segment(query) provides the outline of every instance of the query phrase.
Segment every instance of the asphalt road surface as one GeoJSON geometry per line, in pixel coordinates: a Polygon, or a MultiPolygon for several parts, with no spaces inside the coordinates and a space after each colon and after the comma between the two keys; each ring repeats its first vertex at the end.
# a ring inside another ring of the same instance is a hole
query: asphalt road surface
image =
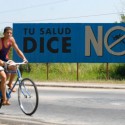
{"type": "Polygon", "coordinates": [[[46,87],[40,87],[38,88],[39,92],[39,105],[38,109],[34,115],[32,116],[27,116],[23,114],[19,107],[17,97],[17,93],[13,93],[12,95],[11,102],[11,106],[3,106],[0,110],[0,123],[8,125],[61,125],[125,125],[125,90],[123,89],[101,89],[73,88],[58,88],[52,87],[54,88],[46,87]]]}

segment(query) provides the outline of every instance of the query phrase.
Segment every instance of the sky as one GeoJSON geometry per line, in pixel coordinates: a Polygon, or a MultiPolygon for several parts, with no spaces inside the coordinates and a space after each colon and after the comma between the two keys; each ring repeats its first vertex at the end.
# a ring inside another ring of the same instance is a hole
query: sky
{"type": "Polygon", "coordinates": [[[0,30],[3,30],[5,26],[13,26],[13,23],[109,23],[120,22],[120,14],[124,14],[125,10],[125,0],[19,0],[21,1],[15,0],[0,0],[0,18],[1,16],[0,23],[0,30]]]}

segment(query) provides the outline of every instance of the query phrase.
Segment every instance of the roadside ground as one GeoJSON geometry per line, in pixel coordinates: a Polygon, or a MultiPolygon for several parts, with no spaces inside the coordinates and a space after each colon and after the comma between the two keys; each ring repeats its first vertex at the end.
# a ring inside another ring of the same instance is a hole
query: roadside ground
{"type": "Polygon", "coordinates": [[[105,89],[125,89],[125,84],[123,83],[119,84],[121,83],[116,84],[118,83],[91,83],[93,82],[89,83],[82,83],[74,82],[76,83],[62,82],[34,82],[38,85],[36,86],[47,87],[64,87],[79,88],[97,88],[102,89],[100,88],[105,89]]]}

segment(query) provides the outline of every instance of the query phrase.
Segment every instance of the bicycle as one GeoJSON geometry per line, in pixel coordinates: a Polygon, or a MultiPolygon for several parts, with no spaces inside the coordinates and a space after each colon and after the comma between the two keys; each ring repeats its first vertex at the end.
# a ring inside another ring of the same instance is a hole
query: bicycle
{"type": "MultiPolygon", "coordinates": [[[[14,63],[11,65],[15,65],[17,67],[16,70],[17,71],[7,71],[7,73],[15,73],[17,74],[17,78],[14,84],[13,85],[12,89],[7,89],[6,94],[8,99],[12,98],[11,97],[11,94],[16,85],[19,85],[18,90],[18,99],[19,105],[24,114],[29,115],[30,115],[34,114],[38,107],[39,98],[38,95],[38,91],[36,86],[34,82],[29,78],[22,78],[21,72],[19,68],[20,65],[27,64],[24,62],[20,62],[22,63],[14,63]]],[[[0,90],[0,109],[2,106],[2,94],[0,90]]]]}

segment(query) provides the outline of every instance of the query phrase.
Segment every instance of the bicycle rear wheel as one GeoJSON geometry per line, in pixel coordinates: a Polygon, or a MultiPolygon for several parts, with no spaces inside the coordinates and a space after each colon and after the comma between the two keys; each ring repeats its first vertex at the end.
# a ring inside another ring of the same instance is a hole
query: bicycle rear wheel
{"type": "Polygon", "coordinates": [[[32,80],[28,78],[24,78],[19,85],[18,94],[18,99],[19,105],[22,111],[27,115],[32,115],[37,110],[39,98],[38,97],[38,92],[37,88],[35,84],[32,80]]]}

